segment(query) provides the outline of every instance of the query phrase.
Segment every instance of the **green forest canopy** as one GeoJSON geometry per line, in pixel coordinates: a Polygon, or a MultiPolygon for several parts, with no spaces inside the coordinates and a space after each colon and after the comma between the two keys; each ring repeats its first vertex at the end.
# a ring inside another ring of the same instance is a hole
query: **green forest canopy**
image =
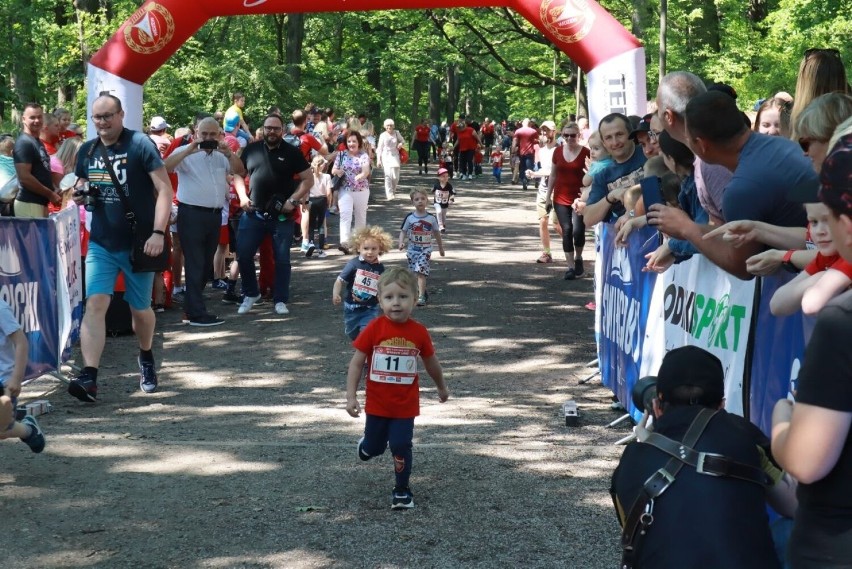
{"type": "MultiPolygon", "coordinates": [[[[392,115],[402,127],[423,116],[443,120],[459,111],[500,118],[530,116],[560,119],[577,110],[577,67],[524,19],[506,8],[471,9],[363,12],[226,17],[209,20],[145,85],[144,118],[162,114],[174,125],[187,124],[197,110],[212,111],[228,107],[232,91],[241,90],[247,94],[246,116],[255,123],[273,103],[286,110],[312,103],[336,108],[339,114],[365,111],[374,121],[392,115]]],[[[852,11],[849,0],[738,0],[668,0],[666,70],[690,70],[709,80],[733,84],[743,108],[782,89],[793,92],[801,54],[810,47],[838,47],[847,66],[852,54],[852,11]]],[[[23,101],[37,100],[50,109],[58,104],[71,110],[76,122],[85,122],[85,62],[142,2],[133,0],[7,0],[0,5],[0,28],[6,41],[0,56],[0,121],[6,130],[23,101]]],[[[658,74],[660,4],[645,1],[603,0],[602,4],[646,45],[649,96],[655,92],[658,74]]]]}

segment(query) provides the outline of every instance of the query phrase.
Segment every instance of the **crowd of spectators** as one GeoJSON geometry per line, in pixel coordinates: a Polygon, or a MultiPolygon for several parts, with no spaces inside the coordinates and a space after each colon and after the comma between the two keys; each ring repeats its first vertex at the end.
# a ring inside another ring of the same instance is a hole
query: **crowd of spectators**
{"type": "MultiPolygon", "coordinates": [[[[309,106],[286,115],[271,107],[254,133],[244,114],[246,95],[234,92],[230,109],[210,115],[200,113],[191,127],[173,132],[164,116],[152,117],[147,134],[124,130],[121,102],[109,95],[97,98],[91,111],[98,137],[85,144],[63,108],[48,114],[35,102],[24,106],[20,137],[0,136],[0,173],[15,174],[19,188],[11,215],[37,218],[84,201],[83,183],[100,187],[100,197],[84,212],[87,302],[82,334],[85,369],[68,391],[85,402],[97,401],[97,367],[103,348],[103,319],[119,271],[127,273],[118,191],[140,205],[153,189],[158,198],[146,207],[151,233],[144,250],[151,254],[172,247],[170,269],[155,275],[124,278],[140,345],[140,386],[147,394],[158,388],[151,345],[154,309],[179,301],[189,326],[216,326],[225,320],[207,310],[202,291],[209,282],[243,315],[268,298],[276,314],[289,315],[290,250],[295,244],[306,257],[326,257],[329,215],[339,214],[339,250],[348,255],[362,244],[351,239],[366,226],[373,168],[382,167],[386,200],[395,199],[407,142],[418,154],[418,175],[428,174],[430,161],[438,163],[436,235],[444,233],[452,180],[474,182],[487,158],[499,184],[504,160],[523,191],[535,183],[542,253],[535,262],[551,264],[550,227],[561,237],[568,281],[583,276],[586,229],[603,222],[615,225],[617,246],[628,247],[628,233],[647,225],[659,231],[660,245],[647,259],[645,270],[661,273],[697,254],[740,280],[787,270],[799,273],[772,298],[772,311],[782,315],[802,310],[818,317],[798,380],[797,402],[780,401],[774,411],[771,441],[724,412],[719,361],[705,352],[671,352],[664,360],[652,409],[646,410],[657,419],[658,435],[630,445],[613,480],[613,493],[625,533],[625,567],[852,567],[852,495],[846,487],[852,473],[852,360],[847,349],[852,321],[852,189],[850,183],[852,96],[843,63],[836,49],[814,49],[804,53],[794,94],[770,93],[745,113],[734,89],[681,70],[663,76],[645,117],[608,114],[593,126],[583,117],[562,120],[476,121],[464,114],[441,126],[423,118],[406,139],[389,117],[378,134],[365,114],[335,118],[334,109],[309,106]],[[690,451],[721,455],[710,472],[699,464],[667,455],[667,439],[690,451]],[[124,172],[122,190],[93,153],[97,148],[142,169],[124,172]],[[697,548],[688,542],[709,524],[723,525],[736,516],[743,522],[717,532],[724,542],[697,548]],[[657,178],[663,200],[646,205],[639,187],[648,178],[657,178]],[[769,527],[765,499],[787,523],[788,532],[769,527]],[[706,498],[696,510],[684,514],[682,505],[700,494],[706,498]],[[653,488],[656,475],[665,469],[669,481],[653,488]],[[255,255],[260,254],[260,277],[255,272],[255,255]],[[174,206],[167,216],[164,194],[174,206]]],[[[21,438],[42,437],[37,424],[15,430],[21,438]]],[[[426,194],[420,192],[416,211],[426,212],[426,194]]],[[[417,302],[426,303],[424,283],[417,302]]]]}

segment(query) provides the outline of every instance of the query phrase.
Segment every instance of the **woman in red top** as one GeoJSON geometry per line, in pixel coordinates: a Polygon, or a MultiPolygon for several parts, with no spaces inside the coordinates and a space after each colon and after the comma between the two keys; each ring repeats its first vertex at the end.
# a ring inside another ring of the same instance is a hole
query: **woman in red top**
{"type": "Polygon", "coordinates": [[[573,203],[580,197],[585,164],[590,154],[588,148],[579,145],[579,126],[575,123],[570,123],[561,129],[563,143],[553,152],[553,166],[548,181],[548,192],[545,202],[546,207],[554,207],[562,232],[564,254],[569,267],[564,276],[565,280],[572,280],[584,274],[582,254],[585,241],[585,227],[582,216],[573,209],[573,203]],[[570,265],[573,256],[573,266],[570,265]]]}
{"type": "Polygon", "coordinates": [[[469,123],[465,122],[465,124],[457,129],[456,147],[459,153],[459,168],[461,179],[465,179],[469,180],[473,179],[474,169],[474,153],[477,147],[481,142],[480,138],[477,132],[471,127],[469,123]]]}
{"type": "Polygon", "coordinates": [[[429,119],[424,118],[419,125],[415,126],[413,146],[418,155],[418,173],[422,175],[424,173],[428,174],[428,165],[430,145],[430,136],[431,132],[429,119]]]}

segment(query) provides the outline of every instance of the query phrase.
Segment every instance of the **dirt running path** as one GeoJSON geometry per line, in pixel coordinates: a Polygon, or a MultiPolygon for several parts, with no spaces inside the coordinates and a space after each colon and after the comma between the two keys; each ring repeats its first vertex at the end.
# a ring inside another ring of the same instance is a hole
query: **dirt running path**
{"type": "MultiPolygon", "coordinates": [[[[4,443],[0,484],[4,567],[295,568],[614,567],[618,560],[618,530],[607,489],[620,449],[611,445],[627,431],[604,428],[616,415],[610,411],[608,393],[597,380],[583,387],[576,381],[592,372],[584,365],[594,358],[593,314],[582,307],[592,298],[592,279],[563,282],[564,264],[539,265],[533,192],[481,180],[457,183],[457,201],[449,212],[446,258],[436,258],[430,284],[430,304],[413,314],[431,330],[452,398],[441,406],[429,378],[422,380],[422,416],[417,420],[412,484],[417,508],[403,513],[389,510],[393,463],[388,457],[364,464],[355,459],[355,445],[364,425],[344,412],[345,370],[352,351],[343,333],[341,312],[329,302],[332,283],[346,259],[334,250],[326,260],[294,258],[291,315],[276,317],[268,304],[240,317],[210,289],[209,300],[228,321],[215,329],[191,329],[181,325],[179,309],[158,316],[156,353],[161,366],[161,390],[151,396],[140,393],[134,372],[136,351],[132,336],[109,339],[101,372],[100,403],[88,406],[70,398],[58,382],[43,378],[26,389],[27,400],[46,392],[55,409],[41,421],[49,440],[45,454],[35,456],[22,444],[4,443]],[[582,427],[567,428],[560,414],[561,403],[573,397],[580,403],[582,427]]],[[[395,233],[409,207],[407,198],[386,203],[378,174],[367,221],[395,233]]],[[[415,185],[431,188],[434,179],[415,175],[408,166],[403,173],[403,195],[415,185]]],[[[383,258],[386,265],[404,264],[404,254],[396,251],[383,258]]]]}

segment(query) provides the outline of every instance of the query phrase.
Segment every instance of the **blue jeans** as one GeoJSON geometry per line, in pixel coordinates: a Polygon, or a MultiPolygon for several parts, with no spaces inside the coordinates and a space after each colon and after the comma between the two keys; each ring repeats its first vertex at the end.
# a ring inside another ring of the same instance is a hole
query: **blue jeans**
{"type": "Polygon", "coordinates": [[[395,475],[395,486],[404,488],[409,486],[409,481],[412,465],[412,455],[414,418],[393,418],[381,417],[367,414],[364,437],[360,449],[369,456],[378,456],[384,453],[386,446],[389,446],[394,459],[395,475]]]}
{"type": "Polygon", "coordinates": [[[520,155],[519,172],[520,180],[523,186],[526,187],[529,181],[526,175],[526,170],[534,170],[535,162],[535,157],[534,153],[529,155],[520,155]]]}
{"type": "Polygon", "coordinates": [[[238,230],[237,258],[241,275],[243,293],[247,296],[255,297],[259,295],[257,278],[255,270],[254,257],[261,243],[267,234],[271,234],[273,239],[273,248],[275,264],[275,279],[273,293],[274,302],[288,303],[291,273],[290,254],[295,225],[292,219],[287,218],[282,221],[275,217],[268,219],[261,219],[257,214],[245,212],[240,219],[238,230]]]}
{"type": "Polygon", "coordinates": [[[380,314],[380,309],[378,305],[370,306],[361,306],[349,303],[344,303],[344,332],[351,340],[355,340],[363,329],[374,319],[380,314]]]}

